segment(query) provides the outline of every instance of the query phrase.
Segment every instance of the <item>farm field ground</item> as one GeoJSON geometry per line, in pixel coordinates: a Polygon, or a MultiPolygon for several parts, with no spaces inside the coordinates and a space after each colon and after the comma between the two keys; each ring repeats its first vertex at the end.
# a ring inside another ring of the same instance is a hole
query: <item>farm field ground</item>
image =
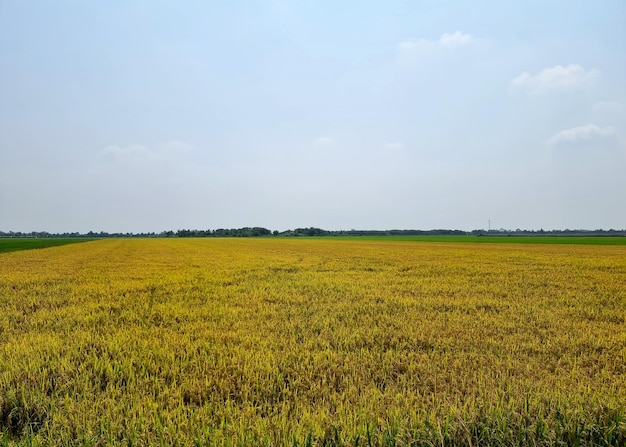
{"type": "Polygon", "coordinates": [[[0,445],[221,445],[347,446],[420,445],[622,445],[626,444],[626,246],[446,243],[360,239],[206,239],[116,239],[0,254],[0,445]]]}

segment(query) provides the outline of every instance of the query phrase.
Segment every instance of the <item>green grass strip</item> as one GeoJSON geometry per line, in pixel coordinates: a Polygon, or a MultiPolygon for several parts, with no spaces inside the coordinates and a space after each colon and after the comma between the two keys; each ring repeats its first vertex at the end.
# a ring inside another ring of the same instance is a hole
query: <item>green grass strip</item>
{"type": "Polygon", "coordinates": [[[402,241],[429,242],[476,243],[503,243],[526,244],[560,244],[583,245],[626,245],[626,237],[616,236],[504,236],[451,235],[449,236],[332,236],[310,237],[311,238],[358,240],[402,241]]]}
{"type": "Polygon", "coordinates": [[[87,238],[0,238],[0,253],[34,249],[38,249],[77,243],[90,241],[95,239],[87,238]]]}

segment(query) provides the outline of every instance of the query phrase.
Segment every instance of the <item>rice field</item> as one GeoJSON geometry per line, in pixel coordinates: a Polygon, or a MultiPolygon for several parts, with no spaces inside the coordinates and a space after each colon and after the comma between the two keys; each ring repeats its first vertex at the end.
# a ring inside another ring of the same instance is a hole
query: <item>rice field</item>
{"type": "Polygon", "coordinates": [[[625,445],[626,438],[626,246],[443,243],[374,240],[268,239],[114,239],[0,254],[0,445],[271,446],[625,445]]]}

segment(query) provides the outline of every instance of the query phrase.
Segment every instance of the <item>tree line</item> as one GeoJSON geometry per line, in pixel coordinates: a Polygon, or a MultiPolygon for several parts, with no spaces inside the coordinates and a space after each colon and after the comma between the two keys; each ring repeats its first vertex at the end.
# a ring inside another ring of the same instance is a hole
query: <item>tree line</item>
{"type": "Polygon", "coordinates": [[[160,232],[122,233],[95,232],[91,231],[86,233],[72,232],[59,233],[39,232],[6,232],[0,231],[0,237],[5,238],[112,238],[126,237],[147,238],[163,237],[167,238],[200,237],[290,237],[339,236],[459,236],[465,235],[482,236],[589,236],[626,236],[626,230],[604,229],[588,230],[581,229],[549,230],[524,230],[520,229],[512,230],[499,229],[495,230],[475,230],[469,231],[444,229],[422,230],[403,230],[399,229],[387,230],[325,230],[320,228],[312,227],[281,231],[271,230],[261,227],[244,227],[229,229],[209,229],[205,230],[189,229],[169,230],[160,232]]]}

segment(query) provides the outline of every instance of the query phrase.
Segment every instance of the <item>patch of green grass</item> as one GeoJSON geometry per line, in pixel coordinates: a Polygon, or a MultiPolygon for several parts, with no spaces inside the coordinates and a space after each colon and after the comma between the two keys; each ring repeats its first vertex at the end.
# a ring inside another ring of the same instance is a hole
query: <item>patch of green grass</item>
{"type": "Polygon", "coordinates": [[[504,236],[478,236],[472,235],[462,236],[451,235],[449,236],[335,236],[323,237],[327,239],[356,239],[367,240],[398,241],[435,242],[492,243],[538,244],[562,244],[585,245],[626,245],[626,237],[614,236],[504,236]]]}
{"type": "Polygon", "coordinates": [[[33,249],[37,249],[89,241],[94,240],[90,238],[0,238],[0,253],[33,249]]]}

